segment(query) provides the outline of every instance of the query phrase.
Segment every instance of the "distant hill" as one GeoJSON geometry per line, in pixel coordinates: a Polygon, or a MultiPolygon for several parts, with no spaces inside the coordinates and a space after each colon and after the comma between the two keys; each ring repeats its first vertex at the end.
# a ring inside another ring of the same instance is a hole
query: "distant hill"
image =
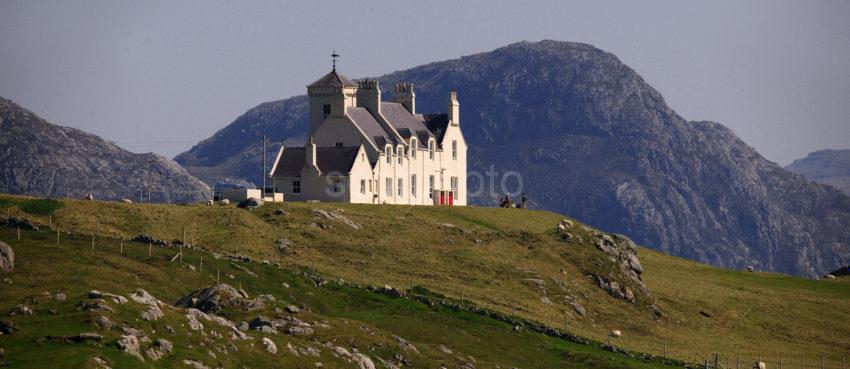
{"type": "MultiPolygon", "coordinates": [[[[51,197],[80,197],[91,192],[97,199],[139,199],[139,188],[151,187],[151,201],[160,202],[194,202],[209,198],[209,187],[189,174],[173,160],[152,153],[144,154],[135,154],[97,136],[77,129],[54,125],[8,99],[0,98],[0,192],[51,197]]],[[[143,194],[146,201],[147,193],[146,189],[143,194]]]]}
{"type": "Polygon", "coordinates": [[[841,190],[846,194],[850,194],[850,150],[822,150],[809,153],[805,158],[796,160],[784,168],[788,170],[799,173],[816,182],[833,186],[841,190]]]}
{"type": "MultiPolygon", "coordinates": [[[[461,124],[470,147],[469,168],[483,174],[491,166],[501,173],[510,170],[520,173],[533,206],[569,214],[595,226],[628,235],[640,243],[663,251],[719,266],[739,268],[750,264],[761,269],[815,277],[850,262],[850,198],[833,188],[816,184],[767,160],[720,123],[686,120],[666,105],[662,96],[615,56],[586,44],[552,41],[517,43],[489,52],[429,64],[379,77],[386,100],[392,97],[392,84],[402,81],[415,83],[418,112],[445,112],[448,90],[457,89],[461,107],[461,124]]],[[[305,95],[258,105],[209,138],[175,158],[192,173],[206,180],[236,175],[256,183],[259,179],[260,137],[265,134],[275,141],[302,142],[307,128],[307,100],[305,95]]],[[[480,204],[493,204],[495,200],[489,196],[471,200],[480,204]]],[[[470,180],[470,191],[478,186],[470,180]]]]}

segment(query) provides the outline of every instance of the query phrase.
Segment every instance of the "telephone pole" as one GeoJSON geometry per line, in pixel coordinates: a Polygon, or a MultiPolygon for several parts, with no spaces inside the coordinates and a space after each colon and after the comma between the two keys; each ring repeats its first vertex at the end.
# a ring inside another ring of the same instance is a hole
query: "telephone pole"
{"type": "Polygon", "coordinates": [[[264,134],[262,140],[263,145],[262,158],[262,176],[263,180],[262,181],[261,200],[265,200],[266,186],[266,146],[267,138],[264,134]]]}

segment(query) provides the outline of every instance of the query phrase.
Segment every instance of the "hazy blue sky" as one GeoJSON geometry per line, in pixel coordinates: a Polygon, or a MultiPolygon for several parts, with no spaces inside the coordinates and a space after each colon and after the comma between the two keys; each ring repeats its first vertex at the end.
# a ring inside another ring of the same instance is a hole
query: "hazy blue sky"
{"type": "Polygon", "coordinates": [[[0,0],[0,96],[10,98],[53,122],[93,132],[136,152],[155,151],[172,157],[231,122],[238,115],[260,103],[305,93],[305,85],[329,70],[332,48],[343,54],[339,68],[350,77],[374,76],[426,63],[489,50],[517,41],[549,39],[586,42],[615,54],[662,93],[670,106],[689,120],[719,120],[768,158],[784,165],[812,150],[827,148],[850,148],[850,1],[708,1],[701,5],[686,1],[625,1],[619,2],[513,1],[509,2],[443,1],[332,2],[328,1],[16,1],[0,0]]]}

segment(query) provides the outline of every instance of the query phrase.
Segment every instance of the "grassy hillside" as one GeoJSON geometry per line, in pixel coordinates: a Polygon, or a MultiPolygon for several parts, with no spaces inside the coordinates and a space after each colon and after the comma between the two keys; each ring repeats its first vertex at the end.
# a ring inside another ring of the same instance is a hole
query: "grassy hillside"
{"type": "MultiPolygon", "coordinates": [[[[595,231],[576,225],[569,230],[575,239],[565,243],[554,229],[563,216],[547,212],[481,208],[441,208],[320,204],[270,204],[252,211],[226,207],[123,204],[63,200],[64,205],[51,216],[54,227],[96,237],[128,238],[142,233],[167,241],[181,239],[185,228],[187,241],[206,251],[243,253],[259,259],[273,260],[288,268],[314,270],[326,277],[382,286],[386,284],[402,289],[420,285],[431,291],[507,314],[512,314],[603,342],[609,329],[620,329],[624,335],[613,342],[617,346],[659,355],[666,351],[666,355],[696,363],[717,352],[728,364],[736,354],[742,363],[758,357],[775,363],[779,358],[803,355],[813,363],[821,358],[839,368],[842,356],[850,354],[850,284],[843,280],[808,280],[781,275],[721,270],[640,248],[638,252],[644,270],[643,279],[651,294],[638,294],[635,304],[611,297],[586,275],[613,273],[608,259],[592,245],[595,231]],[[338,220],[322,218],[312,211],[317,208],[342,214],[362,227],[355,229],[338,220]],[[288,253],[277,253],[276,243],[282,237],[291,242],[288,253]],[[578,300],[588,311],[580,316],[567,301],[578,300]],[[664,312],[659,319],[652,313],[652,302],[664,312]]],[[[173,266],[160,260],[141,265],[146,281],[122,277],[122,282],[144,287],[163,300],[171,301],[204,283],[197,280],[171,285],[154,276],[179,277],[168,270],[173,266]]],[[[29,218],[45,226],[52,220],[46,215],[24,213],[24,198],[8,197],[0,202],[1,210],[29,218]]],[[[112,261],[109,270],[95,270],[83,263],[63,270],[90,270],[92,278],[117,275],[125,263],[112,261]]],[[[402,326],[383,326],[388,332],[403,335],[395,329],[419,329],[431,316],[418,322],[401,319],[402,326]]],[[[548,367],[542,364],[510,362],[497,355],[488,362],[523,367],[548,367]]],[[[29,291],[2,297],[11,306],[29,291]]],[[[458,346],[469,352],[477,345],[467,337],[458,346]]],[[[358,320],[378,313],[361,307],[358,320]]],[[[269,284],[251,294],[276,292],[269,284]]],[[[528,339],[507,338],[511,345],[528,339]]],[[[35,288],[50,290],[50,282],[35,288]]],[[[394,311],[400,307],[390,305],[383,308],[394,311]]]]}

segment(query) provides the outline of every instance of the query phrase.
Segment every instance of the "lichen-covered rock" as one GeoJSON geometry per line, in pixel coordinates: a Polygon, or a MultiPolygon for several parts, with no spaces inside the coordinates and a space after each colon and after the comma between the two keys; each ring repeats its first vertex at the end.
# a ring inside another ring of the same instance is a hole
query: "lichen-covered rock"
{"type": "Polygon", "coordinates": [[[118,341],[117,340],[117,345],[120,351],[136,357],[143,361],[144,359],[140,353],[140,345],[139,338],[134,335],[122,335],[118,341]]]}
{"type": "Polygon", "coordinates": [[[257,302],[261,303],[263,300],[252,301],[247,299],[247,295],[233,287],[223,283],[199,289],[185,296],[176,302],[175,306],[180,307],[189,307],[198,309],[206,313],[217,313],[224,309],[234,307],[248,310],[249,308],[257,306],[257,302]]]}
{"type": "Polygon", "coordinates": [[[270,339],[266,337],[262,337],[262,343],[264,347],[268,352],[272,354],[276,354],[277,352],[277,348],[275,343],[270,339]]]}
{"type": "Polygon", "coordinates": [[[14,269],[14,264],[15,258],[13,249],[7,244],[1,241],[0,242],[0,272],[12,272],[14,269]]]}

